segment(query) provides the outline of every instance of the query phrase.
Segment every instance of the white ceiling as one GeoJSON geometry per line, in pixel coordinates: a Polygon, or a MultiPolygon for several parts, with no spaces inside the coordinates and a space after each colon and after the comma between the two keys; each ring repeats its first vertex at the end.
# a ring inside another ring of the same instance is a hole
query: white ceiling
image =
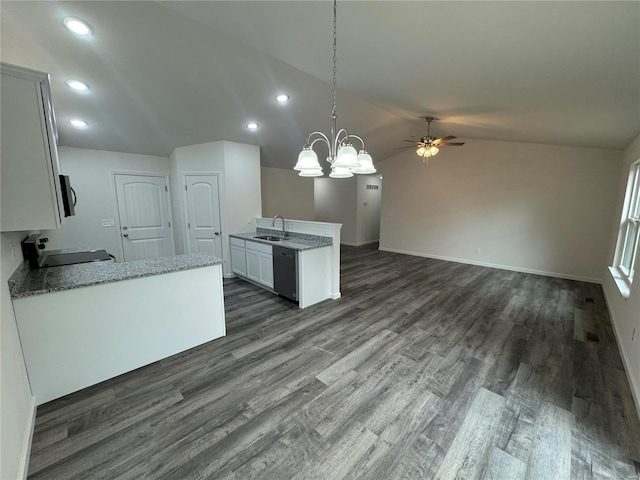
{"type": "MultiPolygon", "coordinates": [[[[188,2],[34,2],[0,1],[0,60],[50,73],[61,145],[166,156],[176,147],[219,140],[228,140],[261,145],[262,165],[291,168],[310,130],[330,131],[331,88],[332,4],[326,1],[188,2]],[[61,27],[64,16],[77,16],[90,24],[95,34],[88,40],[79,39],[61,27]],[[90,83],[91,93],[83,96],[70,91],[63,83],[73,77],[90,83]],[[73,116],[85,118],[92,128],[80,132],[66,123],[73,116]],[[292,96],[288,106],[276,105],[274,95],[283,90],[292,96]],[[261,124],[258,132],[249,132],[243,127],[249,119],[261,124]]],[[[338,125],[364,137],[375,162],[391,156],[407,137],[426,134],[425,115],[437,116],[432,133],[470,138],[622,149],[640,132],[640,1],[569,2],[341,1],[338,5],[338,125]]]]}

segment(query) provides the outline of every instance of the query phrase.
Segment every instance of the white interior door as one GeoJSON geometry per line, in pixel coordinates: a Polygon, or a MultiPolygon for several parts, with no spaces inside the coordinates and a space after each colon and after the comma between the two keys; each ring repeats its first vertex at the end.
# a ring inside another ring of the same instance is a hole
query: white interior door
{"type": "Polygon", "coordinates": [[[142,260],[167,256],[171,256],[175,254],[169,204],[169,195],[166,177],[160,176],[115,174],[116,193],[120,226],[120,232],[124,257],[124,261],[142,260]]]}
{"type": "Polygon", "coordinates": [[[218,175],[185,175],[187,215],[187,228],[189,253],[205,253],[218,258],[222,258],[222,239],[220,213],[219,186],[218,175]]]}

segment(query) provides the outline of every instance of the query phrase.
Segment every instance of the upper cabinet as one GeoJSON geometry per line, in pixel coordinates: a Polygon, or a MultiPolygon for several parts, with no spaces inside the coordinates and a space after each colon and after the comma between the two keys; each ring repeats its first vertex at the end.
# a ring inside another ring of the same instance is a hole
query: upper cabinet
{"type": "Polygon", "coordinates": [[[64,217],[64,209],[59,177],[59,167],[57,147],[57,134],[51,98],[48,74],[2,63],[0,67],[1,76],[0,87],[0,184],[0,231],[14,231],[41,230],[58,228],[62,225],[64,217]]]}

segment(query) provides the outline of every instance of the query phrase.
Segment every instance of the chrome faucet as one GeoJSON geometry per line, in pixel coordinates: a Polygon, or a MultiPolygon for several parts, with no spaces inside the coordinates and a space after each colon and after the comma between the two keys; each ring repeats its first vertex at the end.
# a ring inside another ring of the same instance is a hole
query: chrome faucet
{"type": "Polygon", "coordinates": [[[272,227],[275,227],[275,223],[277,218],[280,218],[282,221],[282,234],[281,236],[283,239],[288,237],[288,233],[285,230],[285,220],[282,216],[278,215],[275,215],[272,222],[272,227]]]}

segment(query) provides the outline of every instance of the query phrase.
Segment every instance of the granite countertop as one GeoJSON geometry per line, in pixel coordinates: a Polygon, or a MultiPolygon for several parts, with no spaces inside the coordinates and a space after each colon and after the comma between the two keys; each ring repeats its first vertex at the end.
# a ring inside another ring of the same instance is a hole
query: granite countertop
{"type": "Polygon", "coordinates": [[[30,270],[26,260],[10,278],[8,282],[12,298],[17,298],[119,281],[210,266],[223,263],[221,259],[215,258],[205,254],[192,254],[138,261],[117,263],[106,261],[94,262],[30,270]]]}
{"type": "Polygon", "coordinates": [[[256,238],[256,236],[262,236],[269,235],[281,237],[282,232],[281,230],[258,228],[256,232],[230,234],[231,237],[254,241],[260,243],[288,248],[299,251],[332,246],[333,242],[332,238],[328,237],[291,232],[287,232],[289,236],[287,240],[277,241],[270,241],[256,238]]]}

